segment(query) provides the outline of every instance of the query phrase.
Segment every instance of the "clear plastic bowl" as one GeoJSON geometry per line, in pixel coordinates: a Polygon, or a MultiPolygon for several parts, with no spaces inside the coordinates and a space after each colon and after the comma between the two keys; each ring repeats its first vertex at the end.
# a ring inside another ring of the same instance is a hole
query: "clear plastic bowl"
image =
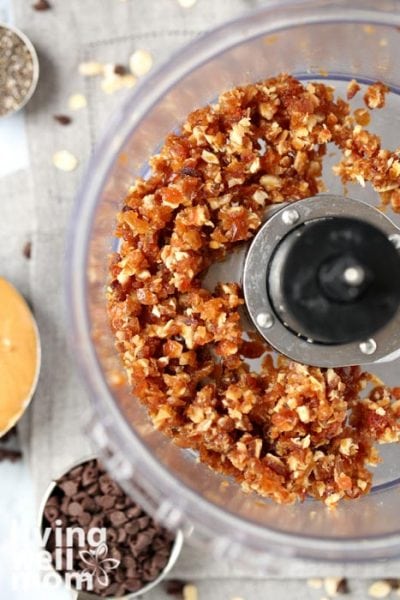
{"type": "MultiPolygon", "coordinates": [[[[129,186],[136,175],[145,173],[148,157],[155,152],[167,133],[176,128],[190,111],[215,99],[219,93],[234,86],[262,79],[284,71],[303,79],[318,79],[331,82],[341,91],[353,77],[365,83],[380,79],[393,88],[386,109],[376,112],[372,125],[392,149],[398,145],[400,66],[397,56],[400,39],[400,3],[396,1],[294,1],[275,0],[260,10],[227,24],[196,40],[143,82],[114,117],[89,166],[74,213],[69,241],[67,290],[74,349],[93,400],[94,417],[88,430],[109,468],[131,494],[169,527],[180,527],[190,536],[216,554],[264,565],[280,557],[296,557],[331,560],[372,560],[400,555],[400,454],[398,444],[384,449],[385,464],[378,469],[372,494],[358,501],[342,503],[336,511],[329,511],[319,503],[310,500],[294,506],[280,506],[244,492],[234,483],[221,487],[222,477],[197,462],[194,454],[177,448],[165,437],[153,429],[144,410],[121,382],[121,368],[107,320],[104,290],[107,278],[107,257],[115,247],[113,232],[116,213],[129,186]]],[[[397,363],[374,369],[393,385],[400,370],[397,363]]],[[[350,189],[349,195],[377,203],[372,190],[350,189]]],[[[340,183],[326,171],[330,192],[342,193],[340,183]]]]}

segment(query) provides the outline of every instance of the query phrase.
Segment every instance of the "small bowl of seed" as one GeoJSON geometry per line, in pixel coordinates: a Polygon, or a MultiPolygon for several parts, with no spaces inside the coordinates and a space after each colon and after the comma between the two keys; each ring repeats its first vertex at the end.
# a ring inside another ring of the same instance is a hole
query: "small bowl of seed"
{"type": "Polygon", "coordinates": [[[39,63],[36,51],[32,43],[24,33],[14,27],[6,24],[0,23],[0,119],[15,113],[25,106],[32,96],[37,86],[39,75],[39,63]]]}
{"type": "Polygon", "coordinates": [[[39,515],[39,525],[43,554],[41,564],[47,567],[41,571],[43,582],[53,587],[60,585],[70,590],[76,600],[91,600],[106,598],[132,599],[142,595],[160,583],[173,567],[182,549],[183,535],[180,531],[173,534],[160,525],[123,491],[96,459],[91,458],[73,466],[51,482],[44,496],[39,515]]]}

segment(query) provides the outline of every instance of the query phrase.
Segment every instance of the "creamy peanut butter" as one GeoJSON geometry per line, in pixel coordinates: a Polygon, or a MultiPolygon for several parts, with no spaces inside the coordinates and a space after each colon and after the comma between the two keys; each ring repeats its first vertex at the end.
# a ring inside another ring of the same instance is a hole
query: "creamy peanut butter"
{"type": "Polygon", "coordinates": [[[40,349],[37,327],[28,305],[16,289],[4,279],[0,277],[0,436],[10,429],[17,421],[24,411],[31,397],[36,382],[39,365],[40,349]]]}

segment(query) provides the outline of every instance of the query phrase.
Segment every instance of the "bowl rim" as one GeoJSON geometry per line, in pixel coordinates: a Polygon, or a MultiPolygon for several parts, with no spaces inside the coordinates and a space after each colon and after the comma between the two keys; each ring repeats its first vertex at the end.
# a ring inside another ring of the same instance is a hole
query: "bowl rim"
{"type": "Polygon", "coordinates": [[[30,101],[36,90],[38,84],[40,71],[40,65],[37,52],[33,44],[26,34],[21,30],[13,25],[6,23],[0,21],[0,28],[6,29],[12,32],[20,38],[28,49],[32,59],[33,65],[32,81],[29,89],[18,107],[0,116],[0,120],[7,118],[19,112],[30,101]]]}
{"type": "MultiPolygon", "coordinates": [[[[199,67],[222,51],[263,35],[275,34],[281,29],[306,24],[345,22],[392,26],[400,26],[400,13],[395,13],[393,3],[382,2],[378,5],[371,0],[359,0],[350,6],[346,0],[273,0],[267,4],[221,25],[197,38],[169,58],[167,68],[164,62],[129,95],[119,111],[110,120],[109,125],[88,165],[86,178],[82,181],[72,215],[67,241],[65,282],[71,347],[79,356],[78,366],[92,398],[102,401],[102,406],[97,405],[96,411],[104,423],[122,416],[103,377],[91,339],[86,299],[86,270],[88,251],[88,235],[98,196],[114,162],[116,151],[123,146],[132,130],[144,115],[155,103],[192,70],[199,67]],[[274,19],[274,12],[292,7],[284,27],[274,19]],[[108,141],[118,131],[118,149],[108,141]],[[268,28],[258,15],[270,16],[268,28]],[[228,32],[234,35],[228,46],[225,41],[228,32]],[[302,9],[300,22],[296,15],[296,8],[302,9]],[[128,117],[133,104],[136,111],[128,117]],[[339,19],[337,15],[338,7],[342,11],[339,19]]],[[[139,464],[133,468],[145,476],[150,468],[156,476],[157,485],[161,496],[174,499],[184,495],[180,508],[174,505],[175,511],[180,511],[179,525],[191,529],[199,524],[208,536],[217,538],[215,544],[208,540],[214,551],[242,557],[241,536],[227,538],[227,532],[234,533],[237,528],[242,534],[244,527],[251,540],[244,544],[247,550],[261,557],[259,563],[263,565],[268,557],[287,559],[297,558],[336,561],[368,561],[400,555],[400,531],[363,538],[350,538],[308,536],[267,528],[223,510],[221,506],[199,495],[182,481],[172,475],[150,453],[126,421],[120,420],[118,435],[106,424],[107,436],[118,445],[124,442],[132,446],[134,442],[141,455],[139,464]]],[[[129,482],[120,480],[126,488],[129,482]]]]}
{"type": "MultiPolygon", "coordinates": [[[[178,530],[174,533],[174,540],[169,557],[168,562],[157,578],[149,582],[138,591],[128,593],[123,596],[119,596],[117,600],[132,600],[140,597],[150,591],[162,582],[173,568],[181,553],[184,541],[184,536],[182,531],[178,530]]],[[[95,454],[85,454],[82,458],[73,462],[66,468],[59,470],[59,474],[52,478],[41,498],[37,515],[37,522],[36,526],[40,537],[42,534],[45,507],[53,491],[57,486],[60,479],[69,472],[75,468],[93,460],[100,460],[95,454]]],[[[71,590],[76,596],[76,600],[94,600],[104,598],[109,600],[113,600],[114,596],[101,597],[94,593],[90,592],[83,592],[71,588],[71,590]]],[[[51,571],[61,576],[59,572],[52,565],[51,571]]]]}

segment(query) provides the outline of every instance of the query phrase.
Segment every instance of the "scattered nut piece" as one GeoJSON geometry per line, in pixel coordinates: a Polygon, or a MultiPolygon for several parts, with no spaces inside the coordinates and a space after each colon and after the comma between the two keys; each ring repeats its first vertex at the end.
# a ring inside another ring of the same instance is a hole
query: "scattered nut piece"
{"type": "Polygon", "coordinates": [[[178,0],[178,3],[184,8],[190,8],[194,6],[196,4],[197,0],[178,0]]]}
{"type": "Polygon", "coordinates": [[[152,67],[153,63],[153,59],[151,54],[147,50],[141,49],[137,49],[131,56],[129,60],[129,65],[131,73],[136,77],[141,77],[145,75],[149,72],[152,67]]]}
{"type": "Polygon", "coordinates": [[[350,100],[356,95],[361,88],[357,81],[354,79],[349,82],[349,83],[347,87],[347,99],[350,100]]]}
{"type": "Polygon", "coordinates": [[[368,589],[368,594],[373,598],[379,599],[386,598],[390,593],[392,588],[388,582],[383,580],[378,580],[371,585],[368,589]]]}
{"type": "Polygon", "coordinates": [[[71,110],[76,111],[84,108],[87,106],[87,102],[86,97],[82,94],[78,93],[71,95],[68,101],[68,105],[70,109],[71,110]]]}
{"type": "Polygon", "coordinates": [[[354,111],[354,117],[356,121],[357,124],[361,126],[366,126],[370,123],[371,119],[370,114],[368,110],[364,108],[359,108],[354,111]]]}
{"type": "Polygon", "coordinates": [[[66,150],[62,150],[57,152],[53,156],[53,165],[58,169],[63,171],[68,172],[75,170],[78,164],[77,158],[70,152],[66,150]]]}
{"type": "Polygon", "coordinates": [[[189,584],[184,586],[183,591],[183,600],[198,600],[198,591],[196,586],[192,584],[189,584]]]}
{"type": "Polygon", "coordinates": [[[369,24],[367,24],[363,26],[363,29],[364,33],[369,34],[369,35],[374,34],[376,30],[374,26],[369,24]]]}
{"type": "Polygon", "coordinates": [[[319,578],[311,578],[307,579],[307,586],[313,589],[319,589],[321,588],[323,584],[323,580],[319,578]]]}
{"type": "Polygon", "coordinates": [[[369,86],[364,96],[364,101],[368,108],[372,109],[384,107],[386,94],[390,91],[389,87],[381,82],[377,82],[369,86]]]}
{"type": "Polygon", "coordinates": [[[103,74],[104,70],[104,64],[94,61],[87,61],[80,64],[78,69],[80,74],[86,77],[93,77],[98,76],[103,74]]]}
{"type": "Polygon", "coordinates": [[[108,94],[112,94],[121,90],[125,88],[133,88],[136,83],[136,79],[132,74],[120,75],[116,74],[113,66],[112,72],[107,74],[101,81],[101,88],[104,92],[108,94]]]}

